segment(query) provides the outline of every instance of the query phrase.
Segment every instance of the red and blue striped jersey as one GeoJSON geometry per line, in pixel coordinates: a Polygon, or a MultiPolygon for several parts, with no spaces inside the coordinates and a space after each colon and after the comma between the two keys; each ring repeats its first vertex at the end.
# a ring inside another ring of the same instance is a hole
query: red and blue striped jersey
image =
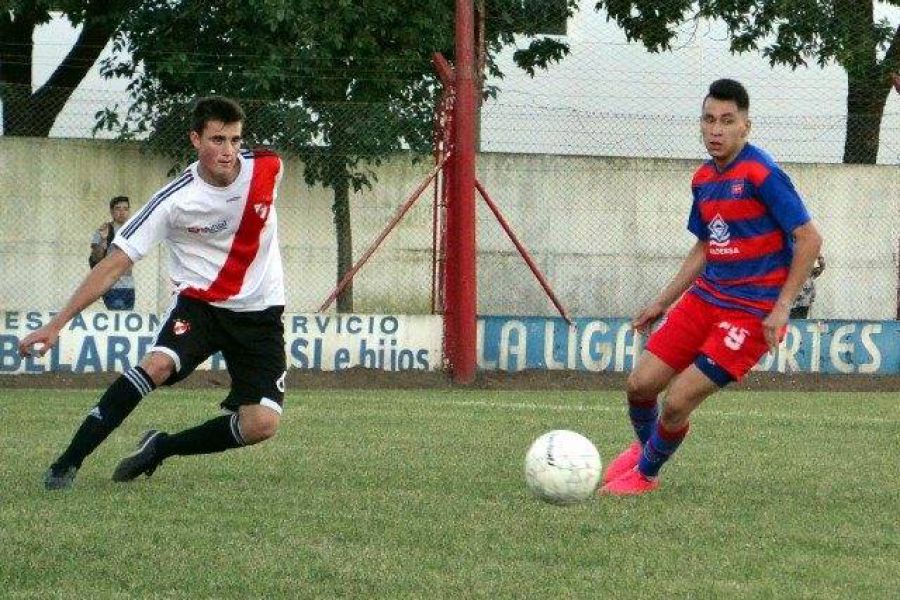
{"type": "Polygon", "coordinates": [[[706,267],[688,291],[717,306],[743,310],[763,317],[772,310],[788,274],[793,255],[793,230],[811,220],[808,211],[789,178],[769,154],[754,145],[746,144],[736,158],[723,169],[719,169],[713,160],[706,161],[694,174],[692,182],[693,203],[688,222],[688,230],[706,243],[706,267]]]}

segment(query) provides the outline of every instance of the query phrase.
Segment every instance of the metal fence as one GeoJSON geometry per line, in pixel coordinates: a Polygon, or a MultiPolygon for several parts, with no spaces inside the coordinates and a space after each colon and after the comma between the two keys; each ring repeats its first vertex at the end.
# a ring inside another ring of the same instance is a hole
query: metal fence
{"type": "MultiPolygon", "coordinates": [[[[512,64],[512,48],[494,57],[505,77],[485,81],[497,91],[481,105],[478,176],[573,315],[629,316],[673,274],[692,239],[685,230],[691,172],[704,156],[697,125],[700,102],[711,79],[728,75],[746,82],[751,95],[752,139],[783,161],[825,232],[826,271],[819,282],[819,296],[811,314],[818,318],[895,318],[897,311],[900,204],[896,186],[900,152],[900,93],[888,95],[880,122],[877,166],[840,165],[848,126],[846,73],[833,64],[795,69],[772,68],[760,54],[731,55],[721,25],[710,22],[689,32],[668,52],[653,54],[631,42],[601,13],[581,7],[562,35],[572,53],[531,78],[512,64]]],[[[48,310],[58,307],[84,274],[90,234],[106,217],[106,202],[112,195],[129,194],[135,211],[190,154],[183,112],[137,107],[136,114],[148,129],[129,129],[130,141],[118,140],[127,120],[128,92],[89,78],[74,91],[64,109],[47,124],[51,141],[0,136],[0,263],[4,275],[0,308],[48,310]],[[106,110],[120,116],[108,129],[91,130],[106,110]],[[183,139],[181,157],[154,153],[177,145],[183,139]]],[[[274,146],[290,159],[278,207],[291,308],[297,311],[316,311],[349,264],[358,260],[433,166],[431,113],[440,90],[434,89],[431,106],[419,97],[415,105],[348,100],[312,110],[301,102],[239,97],[248,111],[247,142],[274,146]],[[348,237],[340,247],[336,225],[343,209],[342,184],[346,193],[348,237]],[[316,121],[327,110],[331,128],[316,121]],[[342,165],[342,177],[334,178],[333,165],[342,165]]],[[[441,224],[434,211],[436,196],[429,187],[354,280],[353,298],[343,311],[420,313],[433,311],[434,232],[441,224]]],[[[483,314],[551,314],[554,310],[489,211],[479,201],[479,312],[483,314]]],[[[168,293],[164,253],[137,267],[139,310],[160,311],[168,293]]],[[[3,110],[28,98],[33,90],[5,86],[3,110]]],[[[16,112],[24,119],[52,118],[41,112],[16,112]]],[[[170,98],[171,108],[190,97],[170,98]]]]}

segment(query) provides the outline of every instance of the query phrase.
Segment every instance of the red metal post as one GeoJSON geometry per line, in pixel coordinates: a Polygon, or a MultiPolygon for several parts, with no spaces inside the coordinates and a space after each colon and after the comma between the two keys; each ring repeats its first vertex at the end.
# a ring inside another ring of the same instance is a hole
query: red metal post
{"type": "Polygon", "coordinates": [[[390,221],[361,257],[344,276],[328,297],[319,308],[318,312],[325,312],[331,304],[351,281],[360,268],[364,265],[417,200],[439,172],[447,159],[446,155],[433,169],[426,178],[398,208],[390,221]]]}
{"type": "Polygon", "coordinates": [[[475,201],[475,118],[476,114],[474,36],[474,9],[472,0],[457,0],[455,31],[455,74],[456,94],[454,108],[453,189],[448,208],[448,260],[446,274],[447,314],[444,321],[449,327],[447,338],[452,345],[449,355],[453,381],[465,384],[474,382],[476,366],[476,311],[477,307],[475,201]]]}
{"type": "Polygon", "coordinates": [[[477,189],[481,195],[505,232],[520,254],[559,313],[569,325],[572,325],[572,321],[566,310],[553,291],[545,277],[527,250],[515,234],[498,207],[477,178],[475,182],[477,189]]]}
{"type": "MultiPolygon", "coordinates": [[[[445,295],[445,268],[447,252],[446,227],[446,212],[452,179],[452,160],[448,160],[435,182],[433,213],[432,286],[432,314],[439,312],[445,315],[446,300],[445,295]]],[[[435,113],[434,134],[435,164],[452,153],[453,119],[453,105],[455,97],[455,77],[451,66],[441,53],[435,52],[432,58],[434,66],[443,87],[442,96],[435,113]]],[[[445,316],[443,345],[446,357],[449,353],[446,334],[447,330],[447,322],[445,316]]]]}

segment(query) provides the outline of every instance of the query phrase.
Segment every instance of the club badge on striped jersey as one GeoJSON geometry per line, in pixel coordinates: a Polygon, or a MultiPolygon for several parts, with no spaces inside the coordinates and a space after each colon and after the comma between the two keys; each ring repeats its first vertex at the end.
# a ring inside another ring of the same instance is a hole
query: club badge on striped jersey
{"type": "Polygon", "coordinates": [[[727,245],[730,241],[730,234],[728,226],[726,222],[718,212],[708,225],[708,227],[710,234],[710,243],[714,245],[723,246],[727,245]]]}

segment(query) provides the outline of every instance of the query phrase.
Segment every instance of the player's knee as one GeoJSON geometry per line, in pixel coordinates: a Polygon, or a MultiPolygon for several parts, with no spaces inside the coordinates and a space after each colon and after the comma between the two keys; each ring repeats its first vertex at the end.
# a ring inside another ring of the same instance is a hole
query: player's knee
{"type": "Polygon", "coordinates": [[[633,371],[628,377],[626,384],[626,391],[629,398],[640,397],[642,398],[655,396],[657,392],[649,378],[643,376],[638,373],[633,371]]]}
{"type": "Polygon", "coordinates": [[[240,425],[242,436],[247,444],[255,444],[271,438],[276,435],[280,419],[279,415],[274,411],[267,409],[263,410],[243,413],[240,417],[240,425]]]}
{"type": "Polygon", "coordinates": [[[171,357],[160,352],[151,352],[142,360],[140,365],[147,374],[152,380],[157,387],[167,381],[175,371],[175,363],[171,357]]]}
{"type": "Polygon", "coordinates": [[[659,418],[663,426],[670,431],[674,431],[683,428],[688,422],[690,416],[691,410],[688,406],[676,402],[672,402],[667,399],[659,418]]]}

